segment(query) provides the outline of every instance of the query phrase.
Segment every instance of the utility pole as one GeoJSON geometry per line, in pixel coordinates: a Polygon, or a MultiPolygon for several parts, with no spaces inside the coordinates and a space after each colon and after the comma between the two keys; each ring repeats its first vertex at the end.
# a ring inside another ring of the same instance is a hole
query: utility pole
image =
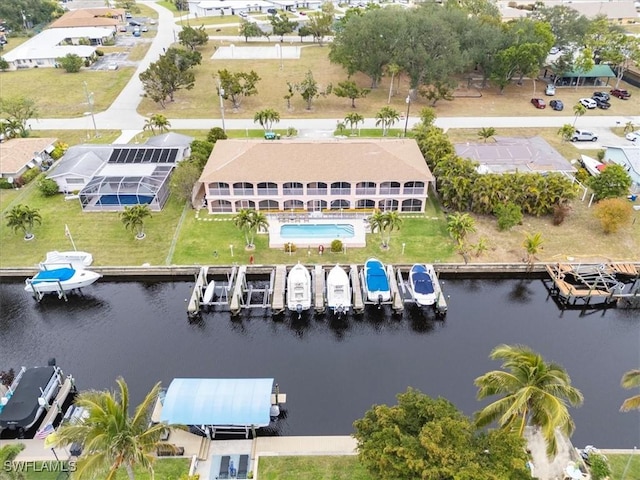
{"type": "Polygon", "coordinates": [[[220,105],[221,118],[222,122],[222,128],[225,133],[226,133],[225,123],[224,110],[224,101],[223,97],[225,93],[225,92],[221,85],[221,83],[219,77],[217,81],[218,83],[218,93],[220,105]]]}
{"type": "Polygon", "coordinates": [[[98,133],[94,113],[94,96],[93,92],[89,92],[88,89],[87,82],[83,80],[83,85],[84,91],[89,107],[89,113],[91,116],[94,129],[94,136],[98,138],[98,133]]]}

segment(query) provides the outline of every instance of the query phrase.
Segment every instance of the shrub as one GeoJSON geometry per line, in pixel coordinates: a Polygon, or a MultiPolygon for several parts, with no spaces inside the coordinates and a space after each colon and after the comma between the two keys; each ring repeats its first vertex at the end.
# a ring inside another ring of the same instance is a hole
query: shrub
{"type": "Polygon", "coordinates": [[[290,242],[284,245],[284,249],[285,253],[295,253],[297,250],[297,246],[294,244],[290,242]]]}
{"type": "Polygon", "coordinates": [[[602,454],[590,453],[589,458],[591,477],[594,480],[602,480],[606,478],[611,474],[611,470],[606,458],[602,454]]]}
{"type": "Polygon", "coordinates": [[[222,128],[218,127],[213,127],[215,128],[210,129],[207,135],[207,142],[211,142],[209,143],[214,144],[218,141],[217,140],[225,139],[229,138],[222,128]]]}
{"type": "Polygon", "coordinates": [[[497,205],[493,213],[497,216],[498,222],[498,229],[502,231],[511,229],[514,226],[522,222],[522,213],[520,207],[512,203],[508,203],[497,205]]]}
{"type": "Polygon", "coordinates": [[[23,184],[27,184],[29,183],[39,176],[41,172],[38,168],[29,168],[21,177],[23,184]]]}
{"type": "Polygon", "coordinates": [[[65,143],[59,141],[54,144],[54,149],[51,153],[50,155],[54,160],[58,160],[62,157],[69,147],[69,145],[65,143]]]}
{"type": "Polygon", "coordinates": [[[298,132],[294,127],[288,127],[287,130],[287,137],[292,137],[297,136],[298,132]]]}
{"type": "Polygon", "coordinates": [[[38,181],[37,186],[41,194],[46,197],[54,196],[59,192],[58,185],[53,179],[47,178],[43,175],[38,181]]]}
{"type": "Polygon", "coordinates": [[[104,55],[104,51],[97,49],[96,51],[95,49],[95,54],[99,57],[105,56],[104,55]]]}
{"type": "Polygon", "coordinates": [[[0,189],[10,189],[14,188],[14,185],[10,183],[9,182],[6,178],[0,178],[0,189]]]}
{"type": "Polygon", "coordinates": [[[86,66],[90,66],[89,60],[84,60],[76,54],[70,53],[62,57],[55,59],[59,65],[68,73],[75,73],[79,72],[83,64],[86,66]]]}
{"type": "Polygon", "coordinates": [[[343,251],[343,243],[340,239],[336,239],[331,242],[331,252],[338,253],[343,251]]]}
{"type": "Polygon", "coordinates": [[[581,167],[582,168],[579,168],[575,175],[576,179],[581,183],[583,184],[587,184],[590,178],[590,175],[586,169],[581,167]]]}
{"type": "Polygon", "coordinates": [[[562,224],[571,210],[570,206],[567,204],[558,204],[554,206],[553,215],[553,225],[557,226],[562,224]]]}
{"type": "Polygon", "coordinates": [[[633,213],[633,207],[627,200],[620,198],[610,198],[600,201],[595,208],[595,216],[599,219],[604,232],[607,234],[616,232],[622,227],[630,223],[633,213]]]}

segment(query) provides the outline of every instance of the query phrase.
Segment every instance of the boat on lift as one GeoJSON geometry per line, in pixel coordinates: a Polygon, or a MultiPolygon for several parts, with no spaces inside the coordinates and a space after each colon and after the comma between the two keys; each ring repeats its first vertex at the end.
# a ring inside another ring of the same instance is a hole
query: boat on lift
{"type": "Polygon", "coordinates": [[[350,281],[349,277],[344,269],[338,265],[337,265],[332,268],[327,276],[326,282],[327,300],[327,306],[334,314],[338,315],[347,314],[351,306],[352,299],[350,281]]]}
{"type": "Polygon", "coordinates": [[[418,306],[430,306],[436,303],[438,296],[437,286],[438,282],[435,271],[432,265],[414,264],[410,270],[409,275],[409,283],[413,299],[418,306]]]}
{"type": "Polygon", "coordinates": [[[58,293],[59,295],[65,292],[89,286],[96,282],[102,275],[98,273],[84,269],[73,268],[70,264],[65,265],[59,264],[41,264],[39,273],[25,280],[25,291],[35,294],[58,293]]]}
{"type": "Polygon", "coordinates": [[[367,298],[368,301],[380,304],[391,300],[391,294],[389,280],[384,265],[378,259],[370,258],[365,262],[364,269],[365,286],[367,298]]]}
{"type": "Polygon", "coordinates": [[[297,312],[300,318],[303,311],[309,310],[312,304],[311,291],[311,276],[308,270],[302,264],[298,263],[290,270],[287,279],[287,308],[291,311],[297,312]]]}

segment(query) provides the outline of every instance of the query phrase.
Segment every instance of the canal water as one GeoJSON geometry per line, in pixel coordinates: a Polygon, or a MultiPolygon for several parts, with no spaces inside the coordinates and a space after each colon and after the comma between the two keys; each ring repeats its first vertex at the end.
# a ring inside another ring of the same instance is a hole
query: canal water
{"type": "Polygon", "coordinates": [[[139,402],[157,380],[168,386],[173,377],[274,377],[287,397],[287,415],[280,432],[287,435],[331,435],[352,433],[352,423],[373,404],[394,403],[396,394],[411,385],[434,397],[446,397],[469,416],[484,404],[477,401],[473,379],[501,365],[487,357],[496,344],[525,344],[566,368],[585,398],[584,406],[571,411],[577,427],[573,439],[578,448],[590,444],[603,448],[632,448],[640,445],[640,413],[619,413],[623,399],[639,392],[623,390],[619,385],[623,372],[640,366],[640,315],[637,310],[561,311],[549,297],[541,280],[491,280],[457,279],[444,281],[444,290],[449,297],[449,313],[443,322],[411,307],[399,318],[384,310],[370,309],[362,318],[332,319],[326,316],[297,319],[297,315],[276,321],[259,309],[233,320],[224,312],[204,314],[200,322],[189,322],[186,313],[186,300],[190,295],[193,282],[99,282],[84,290],[83,296],[72,296],[68,303],[50,297],[37,304],[23,289],[23,283],[0,283],[0,370],[45,364],[53,356],[61,368],[76,377],[78,388],[112,389],[116,377],[122,375],[129,384],[133,402],[139,402]]]}

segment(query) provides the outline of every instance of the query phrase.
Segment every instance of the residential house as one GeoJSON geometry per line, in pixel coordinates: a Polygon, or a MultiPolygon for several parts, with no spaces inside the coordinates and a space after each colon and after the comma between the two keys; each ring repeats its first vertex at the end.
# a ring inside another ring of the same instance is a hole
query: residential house
{"type": "Polygon", "coordinates": [[[623,166],[632,179],[631,193],[640,194],[640,146],[610,146],[606,148],[604,158],[606,162],[612,162],[617,164],[623,166]]]}
{"type": "Polygon", "coordinates": [[[0,143],[0,178],[15,179],[21,176],[24,172],[31,168],[39,168],[44,164],[48,163],[51,159],[49,155],[54,149],[54,144],[57,138],[15,138],[0,143]]]}
{"type": "Polygon", "coordinates": [[[116,8],[88,8],[84,9],[72,10],[67,12],[51,24],[48,28],[67,28],[90,27],[110,27],[115,30],[119,24],[125,20],[125,10],[116,8]]]}

